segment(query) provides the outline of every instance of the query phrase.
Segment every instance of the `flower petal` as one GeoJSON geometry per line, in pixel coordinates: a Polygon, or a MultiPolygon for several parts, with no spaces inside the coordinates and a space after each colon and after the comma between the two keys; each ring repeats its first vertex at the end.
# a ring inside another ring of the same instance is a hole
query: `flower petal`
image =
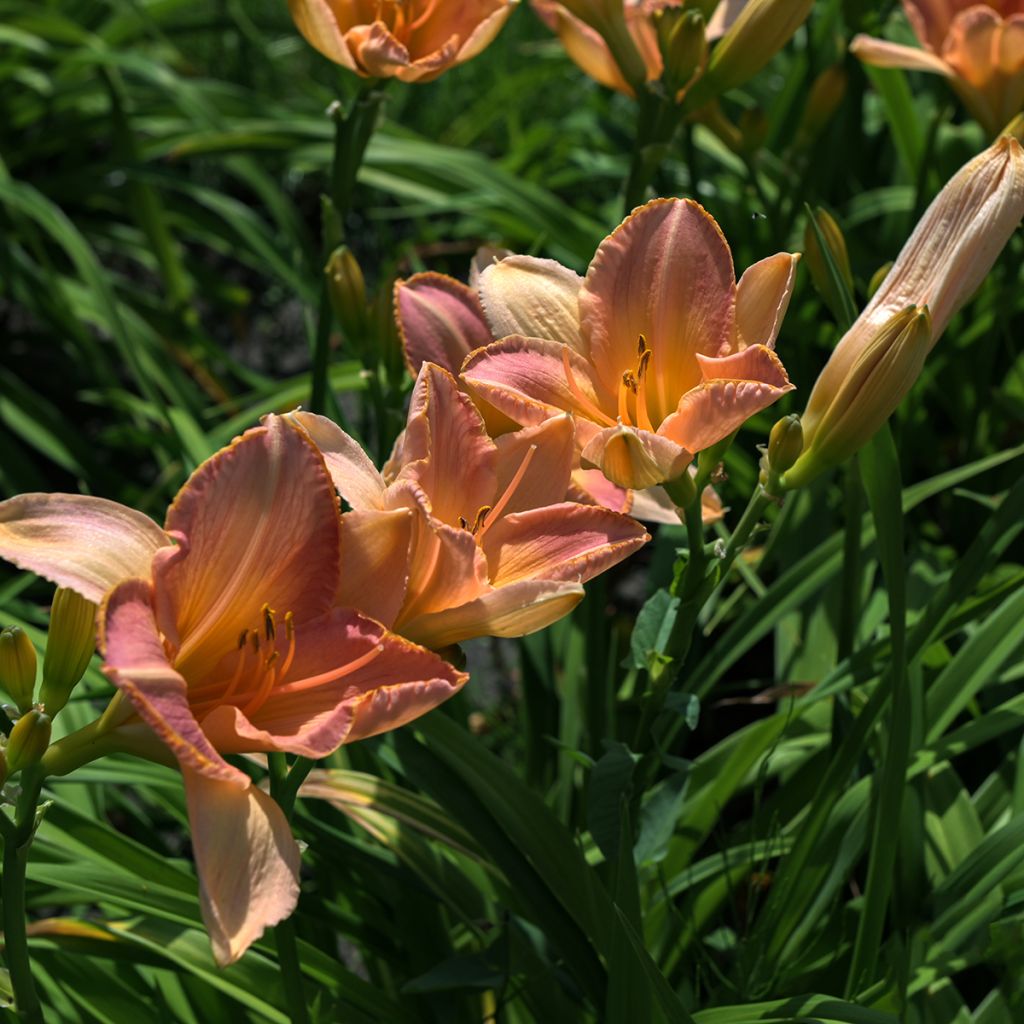
{"type": "Polygon", "coordinates": [[[794,285],[799,254],[780,253],[754,264],[745,271],[738,283],[736,297],[736,316],[733,343],[734,350],[760,344],[772,348],[789,305],[794,285]]]}
{"type": "Polygon", "coordinates": [[[457,382],[448,372],[428,362],[422,367],[414,389],[400,457],[402,463],[397,480],[414,482],[428,497],[432,514],[444,523],[455,526],[460,518],[473,522],[480,507],[493,502],[496,484],[495,466],[497,449],[486,433],[482,418],[470,399],[460,391],[457,382]]]}
{"type": "Polygon", "coordinates": [[[556,32],[568,56],[588,75],[602,85],[632,96],[635,92],[625,79],[605,41],[595,29],[566,10],[562,5],[554,0],[533,0],[534,9],[549,28],[556,32]]]}
{"type": "Polygon", "coordinates": [[[219,967],[236,962],[265,929],[289,917],[298,900],[299,849],[284,815],[277,803],[246,780],[243,785],[213,779],[191,770],[183,771],[194,853],[200,885],[202,915],[219,967]]]}
{"type": "Polygon", "coordinates": [[[149,577],[154,552],[172,542],[164,532],[145,515],[115,502],[89,496],[62,494],[23,494],[0,503],[0,558],[67,588],[98,604],[113,587],[127,579],[149,577]]]}
{"type": "Polygon", "coordinates": [[[544,628],[568,614],[583,599],[584,591],[580,583],[539,580],[531,580],[513,583],[485,593],[473,600],[458,606],[422,616],[405,624],[403,633],[423,645],[439,649],[479,636],[513,637],[522,636],[544,628]]]}
{"type": "Polygon", "coordinates": [[[595,411],[608,423],[615,422],[612,417],[600,411],[602,404],[589,365],[577,354],[558,342],[515,336],[510,336],[474,352],[465,363],[461,377],[471,391],[523,425],[535,425],[566,411],[574,413],[578,422],[594,419],[595,411]],[[575,390],[571,387],[564,368],[563,353],[567,353],[575,390]]]}
{"type": "Polygon", "coordinates": [[[298,410],[288,415],[288,419],[299,425],[322,455],[336,489],[353,509],[380,509],[384,507],[383,497],[385,488],[384,480],[362,447],[336,424],[326,417],[298,410]]]}
{"type": "Polygon", "coordinates": [[[554,260],[512,255],[487,268],[480,277],[480,298],[494,339],[517,335],[559,341],[577,351],[581,351],[578,296],[583,282],[579,275],[554,260]]]}
{"type": "Polygon", "coordinates": [[[490,343],[492,336],[475,290],[450,277],[435,273],[421,273],[396,283],[394,294],[396,317],[408,367],[415,377],[425,362],[433,362],[457,376],[470,351],[490,343]]]}
{"type": "Polygon", "coordinates": [[[168,661],[154,615],[152,587],[146,580],[131,580],[121,584],[110,594],[101,613],[101,646],[105,660],[103,671],[117,688],[125,693],[139,715],[175,756],[182,767],[213,779],[238,785],[249,781],[246,775],[226,762],[212,745],[195,718],[189,702],[187,683],[168,661]]]}
{"type": "Polygon", "coordinates": [[[182,488],[167,514],[166,529],[181,535],[180,547],[159,553],[153,562],[157,616],[161,632],[179,648],[174,664],[185,677],[199,676],[234,646],[242,630],[259,626],[264,603],[283,614],[292,612],[296,622],[315,617],[332,606],[338,582],[339,527],[335,491],[321,456],[306,435],[284,418],[271,415],[263,426],[251,430],[203,464],[182,488]]]}
{"type": "Polygon", "coordinates": [[[495,441],[498,450],[496,495],[500,501],[514,481],[525,460],[529,460],[520,480],[516,481],[514,490],[503,507],[503,514],[551,505],[564,501],[569,488],[571,472],[576,453],[574,424],[571,416],[563,415],[554,417],[542,424],[504,435],[495,441]]]}
{"type": "Polygon", "coordinates": [[[619,425],[599,431],[584,447],[581,454],[582,459],[599,467],[612,482],[630,489],[644,489],[676,478],[684,471],[692,458],[692,453],[671,438],[625,426],[619,425]]]}
{"type": "MultiPolygon", "coordinates": [[[[391,33],[383,22],[375,20],[372,24],[355,26],[345,33],[345,41],[354,56],[358,73],[375,78],[384,78],[397,75],[409,69],[410,55],[407,48],[391,33]]],[[[419,76],[414,73],[414,78],[419,76]]]]}
{"type": "Polygon", "coordinates": [[[505,516],[488,530],[483,541],[491,582],[496,588],[523,580],[538,579],[586,582],[630,555],[650,539],[643,527],[630,518],[597,506],[588,506],[568,502],[505,516]]]}
{"type": "Polygon", "coordinates": [[[413,510],[400,508],[386,511],[350,511],[341,516],[341,570],[335,603],[338,607],[355,609],[387,626],[393,623],[405,601],[409,570],[410,549],[413,533],[413,510]]]}
{"type": "Polygon", "coordinates": [[[890,68],[900,68],[940,74],[945,77],[950,77],[955,73],[945,61],[933,53],[916,47],[898,44],[876,38],[863,34],[858,34],[851,42],[849,49],[851,53],[864,62],[877,67],[890,68]]]}
{"type": "Polygon", "coordinates": [[[265,702],[250,710],[222,704],[203,720],[204,730],[219,750],[228,753],[281,750],[315,759],[327,756],[343,744],[398,727],[441,703],[459,690],[469,678],[436,655],[386,630],[383,626],[349,609],[336,609],[328,615],[296,628],[294,660],[284,678],[277,682],[265,702]]]}
{"type": "Polygon", "coordinates": [[[336,17],[328,0],[289,0],[289,8],[293,19],[300,32],[309,43],[327,58],[354,72],[360,73],[336,17]]]}
{"type": "MultiPolygon", "coordinates": [[[[495,38],[502,28],[516,6],[517,0],[492,0],[483,7],[489,6],[495,9],[487,14],[468,31],[461,29],[458,33],[463,42],[459,51],[457,63],[462,64],[480,54],[495,38]]],[[[480,18],[480,4],[470,6],[471,16],[474,20],[480,18]]]]}
{"type": "Polygon", "coordinates": [[[633,502],[634,492],[614,484],[598,469],[575,469],[572,474],[568,499],[584,504],[594,504],[618,513],[629,513],[633,502]]]}
{"type": "Polygon", "coordinates": [[[675,409],[680,396],[700,382],[696,354],[718,355],[732,336],[736,287],[731,253],[717,222],[693,200],[657,199],[634,211],[600,246],[590,266],[580,295],[581,329],[597,377],[609,393],[617,395],[624,373],[637,371],[639,337],[643,335],[653,354],[648,369],[647,401],[652,421],[657,424],[675,409]]]}

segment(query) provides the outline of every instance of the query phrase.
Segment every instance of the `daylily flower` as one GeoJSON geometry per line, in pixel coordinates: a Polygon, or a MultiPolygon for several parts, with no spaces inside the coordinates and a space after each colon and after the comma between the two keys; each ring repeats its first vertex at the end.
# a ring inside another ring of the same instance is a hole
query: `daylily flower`
{"type": "Polygon", "coordinates": [[[850,51],[867,63],[881,67],[897,67],[940,74],[947,79],[973,117],[991,134],[996,134],[1020,111],[1024,102],[1024,0],[904,0],[904,9],[922,48],[906,46],[863,35],[855,36],[850,51]]]}
{"type": "Polygon", "coordinates": [[[846,459],[871,438],[894,411],[918,377],[927,357],[953,316],[975,292],[1024,216],[1024,151],[1014,137],[1004,136],[966,164],[946,185],[926,211],[889,272],[857,320],[839,342],[813,388],[802,421],[804,452],[784,478],[785,487],[800,487],[826,469],[846,459]]]}
{"type": "Polygon", "coordinates": [[[483,272],[480,285],[485,311],[498,341],[474,352],[464,364],[462,377],[472,392],[524,426],[538,423],[562,410],[573,413],[581,456],[618,486],[642,489],[679,478],[695,454],[725,438],[793,387],[772,348],[792,292],[797,255],[782,252],[750,267],[736,284],[730,249],[713,217],[692,200],[662,199],[639,208],[601,244],[584,279],[554,261],[519,256],[506,259],[483,272]]]}
{"type": "Polygon", "coordinates": [[[355,606],[417,643],[438,649],[481,635],[518,636],[541,629],[567,614],[583,597],[583,583],[621,561],[650,539],[641,525],[627,517],[602,508],[565,501],[574,455],[573,424],[569,416],[556,416],[536,426],[491,440],[477,409],[448,372],[430,363],[422,367],[414,390],[407,426],[382,474],[376,470],[358,444],[329,419],[304,412],[291,414],[322,452],[338,490],[352,510],[341,515],[343,550],[353,554],[340,581],[337,602],[355,606]]]}
{"type": "Polygon", "coordinates": [[[105,672],[120,692],[102,720],[50,748],[43,766],[58,775],[111,750],[124,750],[160,761],[176,760],[184,779],[204,919],[219,964],[232,963],[269,927],[292,913],[298,894],[299,852],[281,808],[223,755],[280,750],[317,759],[343,744],[399,726],[439,704],[462,686],[468,678],[432,653],[390,633],[378,623],[335,603],[341,574],[341,530],[334,487],[319,452],[287,419],[271,417],[200,466],[169,508],[164,531],[140,513],[102,499],[73,495],[28,494],[0,503],[0,556],[100,603],[100,642],[105,672]]]}
{"type": "MultiPolygon", "coordinates": [[[[436,363],[457,378],[464,362],[471,352],[498,339],[488,321],[480,288],[482,272],[495,263],[512,255],[504,250],[482,250],[472,262],[469,286],[444,274],[425,272],[397,282],[395,288],[395,313],[408,367],[414,378],[426,362],[436,363]]],[[[660,488],[636,491],[614,485],[600,471],[578,468],[573,470],[568,497],[578,502],[595,504],[650,522],[679,524],[678,511],[660,488]]],[[[559,331],[564,296],[556,292],[548,308],[545,295],[538,296],[536,332],[545,333],[549,330],[559,331]],[[544,325],[547,317],[552,318],[550,328],[544,325]]],[[[485,401],[474,395],[488,432],[493,437],[515,430],[519,425],[485,401]]],[[[720,499],[712,487],[706,487],[702,496],[704,522],[716,522],[724,513],[720,499]]]]}
{"type": "Polygon", "coordinates": [[[309,43],[331,60],[363,77],[378,78],[396,77],[405,82],[428,82],[450,68],[468,61],[484,50],[496,37],[518,0],[288,0],[291,14],[299,30],[309,43]]]}

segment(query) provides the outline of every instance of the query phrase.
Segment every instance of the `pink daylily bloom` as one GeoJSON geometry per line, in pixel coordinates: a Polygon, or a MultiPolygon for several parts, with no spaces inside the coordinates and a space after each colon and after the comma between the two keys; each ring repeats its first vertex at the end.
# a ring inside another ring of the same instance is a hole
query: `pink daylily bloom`
{"type": "Polygon", "coordinates": [[[405,82],[429,82],[451,67],[464,63],[481,53],[497,36],[518,0],[337,0],[289,0],[289,7],[296,26],[309,43],[332,61],[363,77],[376,78],[395,77],[405,82]]]}
{"type": "Polygon", "coordinates": [[[993,136],[1019,112],[1024,104],[1024,0],[904,0],[904,9],[922,48],[906,46],[863,35],[855,36],[850,50],[864,62],[881,67],[897,67],[939,74],[946,78],[975,119],[993,136]]]}
{"type": "Polygon", "coordinates": [[[637,209],[600,245],[584,279],[551,261],[513,256],[485,270],[479,289],[487,318],[510,335],[473,353],[464,363],[462,377],[472,393],[523,425],[536,424],[561,411],[573,413],[582,458],[620,487],[643,489],[679,478],[695,454],[732,434],[743,422],[793,388],[773,347],[791,296],[798,256],[784,252],[755,263],[736,283],[730,249],[715,220],[693,200],[660,199],[637,209]]]}
{"type": "Polygon", "coordinates": [[[101,499],[60,495],[24,495],[0,504],[0,556],[101,602],[100,643],[105,672],[121,693],[107,746],[164,760],[172,753],[184,779],[205,923],[219,964],[232,963],[269,927],[292,913],[298,894],[299,852],[281,808],[223,755],[279,750],[319,759],[343,744],[402,725],[440,703],[463,686],[467,677],[433,654],[387,631],[381,624],[335,603],[341,575],[341,530],[334,487],[320,454],[287,419],[272,416],[208,460],[193,474],[170,507],[163,532],[138,513],[101,499]]]}
{"type": "Polygon", "coordinates": [[[339,492],[352,508],[341,516],[343,550],[360,549],[358,568],[342,576],[336,601],[355,605],[415,642],[437,649],[480,635],[518,636],[543,628],[568,613],[583,597],[583,583],[627,557],[649,539],[641,524],[606,509],[566,501],[574,455],[573,421],[562,415],[492,441],[479,412],[447,371],[428,362],[422,366],[413,395],[407,426],[382,474],[378,472],[356,443],[329,419],[300,411],[292,415],[322,452],[339,492]]]}
{"type": "MultiPolygon", "coordinates": [[[[435,363],[457,378],[469,353],[508,334],[530,331],[544,337],[575,339],[579,333],[577,306],[581,279],[574,272],[551,260],[531,260],[522,267],[525,274],[534,266],[544,271],[533,278],[530,322],[520,323],[503,301],[495,301],[489,314],[485,309],[479,289],[481,276],[490,266],[513,255],[503,250],[482,250],[473,261],[469,286],[449,276],[428,271],[397,282],[394,295],[396,321],[410,372],[416,377],[425,363],[435,363]]],[[[573,470],[568,498],[586,504],[596,504],[647,522],[679,523],[678,511],[660,488],[638,491],[616,486],[600,472],[577,467],[573,470]]],[[[520,425],[477,395],[472,395],[490,436],[495,437],[517,430],[520,425]]],[[[712,487],[704,489],[703,521],[715,522],[723,513],[721,503],[712,487]]]]}

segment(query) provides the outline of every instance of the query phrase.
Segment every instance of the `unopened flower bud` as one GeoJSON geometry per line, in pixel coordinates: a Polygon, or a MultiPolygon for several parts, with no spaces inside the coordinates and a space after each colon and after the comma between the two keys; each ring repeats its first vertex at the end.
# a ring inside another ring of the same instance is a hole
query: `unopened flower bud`
{"type": "Polygon", "coordinates": [[[888,261],[876,270],[869,281],[867,289],[867,299],[872,298],[888,275],[893,266],[893,261],[888,261]]]}
{"type": "Polygon", "coordinates": [[[842,64],[835,64],[823,71],[812,84],[797,134],[798,145],[803,146],[809,145],[817,138],[836,111],[845,95],[848,84],[848,75],[842,64]]]}
{"type": "Polygon", "coordinates": [[[843,312],[846,304],[829,267],[829,259],[838,272],[848,294],[852,296],[854,283],[846,243],[839,225],[827,211],[819,207],[813,214],[814,224],[809,218],[804,234],[805,260],[814,286],[828,307],[840,322],[848,322],[843,312]],[[819,232],[827,250],[827,255],[819,242],[819,232]]]}
{"type": "MultiPolygon", "coordinates": [[[[708,48],[705,32],[705,22],[700,10],[689,9],[672,19],[671,29],[661,32],[662,53],[664,62],[664,78],[668,92],[680,102],[689,87],[702,73],[707,60],[708,48]]],[[[665,12],[666,16],[677,12],[665,12]]]]}
{"type": "Polygon", "coordinates": [[[44,660],[40,700],[51,719],[65,706],[73,690],[84,674],[95,648],[96,605],[68,588],[57,588],[51,610],[50,626],[44,660]]]}
{"type": "Polygon", "coordinates": [[[15,724],[8,739],[6,753],[8,772],[12,775],[21,770],[37,763],[42,757],[49,745],[51,734],[51,720],[49,716],[34,708],[26,712],[15,724]]]}
{"type": "Polygon", "coordinates": [[[770,432],[768,448],[768,462],[772,471],[784,473],[792,467],[802,452],[804,444],[803,431],[799,415],[791,414],[778,420],[770,432]]]}
{"type": "Polygon", "coordinates": [[[351,342],[359,342],[366,330],[368,301],[364,275],[357,259],[347,246],[341,245],[332,252],[325,269],[331,306],[344,335],[351,342]]]}
{"type": "Polygon", "coordinates": [[[0,631],[0,684],[23,712],[33,704],[37,665],[37,658],[32,642],[24,631],[18,626],[9,626],[0,631]]]}

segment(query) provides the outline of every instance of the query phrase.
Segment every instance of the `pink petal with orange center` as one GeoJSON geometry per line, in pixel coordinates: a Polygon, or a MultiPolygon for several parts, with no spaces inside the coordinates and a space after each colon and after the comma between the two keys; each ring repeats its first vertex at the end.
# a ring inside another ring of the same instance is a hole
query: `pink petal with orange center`
{"type": "Polygon", "coordinates": [[[859,33],[850,44],[850,52],[866,63],[877,67],[890,68],[900,68],[939,74],[949,78],[954,72],[944,60],[931,52],[915,47],[893,43],[859,33]]]}
{"type": "Polygon", "coordinates": [[[355,509],[383,509],[385,482],[361,446],[335,423],[326,417],[299,410],[289,414],[288,418],[299,425],[319,451],[323,458],[336,490],[355,509]]]}
{"type": "Polygon", "coordinates": [[[299,850],[280,806],[246,779],[243,785],[213,779],[191,770],[183,771],[194,854],[199,877],[202,915],[218,965],[224,967],[237,961],[266,928],[279,923],[291,914],[298,900],[299,850]]]}
{"type": "Polygon", "coordinates": [[[541,339],[510,336],[472,354],[464,365],[462,379],[473,393],[480,396],[514,420],[525,425],[539,424],[562,412],[572,412],[577,418],[578,427],[586,420],[614,424],[614,418],[604,411],[589,364],[577,354],[560,343],[541,339]],[[569,364],[570,379],[566,376],[565,361],[569,364]]]}
{"type": "Polygon", "coordinates": [[[496,442],[498,451],[496,496],[499,501],[510,487],[514,488],[502,508],[502,515],[555,504],[564,501],[569,488],[570,477],[576,453],[575,432],[571,416],[561,414],[537,426],[525,428],[498,438],[496,442]]]}
{"type": "Polygon", "coordinates": [[[624,373],[637,370],[638,342],[642,334],[653,355],[648,371],[647,400],[655,425],[675,408],[680,396],[700,382],[697,354],[717,355],[732,337],[736,286],[730,249],[716,221],[693,200],[657,199],[634,211],[599,247],[587,273],[580,297],[581,329],[597,377],[609,393],[617,394],[624,373]]]}
{"type": "Polygon", "coordinates": [[[416,642],[435,649],[440,649],[478,636],[518,637],[543,629],[567,615],[584,597],[584,589],[579,583],[538,580],[514,582],[484,593],[472,601],[414,619],[403,626],[403,634],[416,642]]]}
{"type": "Polygon", "coordinates": [[[626,558],[650,539],[643,526],[631,519],[597,506],[587,506],[567,502],[506,516],[487,531],[483,540],[491,581],[497,587],[524,580],[537,579],[573,581],[584,583],[626,558]]]}
{"type": "Polygon", "coordinates": [[[67,588],[98,604],[113,587],[127,579],[149,577],[153,556],[157,550],[170,544],[171,540],[153,521],[141,513],[112,501],[88,496],[57,494],[23,494],[0,503],[0,558],[67,588]]]}
{"type": "Polygon", "coordinates": [[[181,536],[180,547],[157,554],[153,567],[159,629],[178,649],[175,665],[184,676],[200,675],[232,648],[242,630],[260,625],[264,604],[299,621],[314,617],[332,607],[338,580],[339,528],[335,490],[320,454],[307,437],[283,417],[270,416],[265,425],[251,430],[200,466],[179,493],[167,514],[166,529],[181,536]]]}
{"type": "Polygon", "coordinates": [[[149,582],[132,580],[121,584],[110,594],[102,610],[101,643],[104,659],[103,671],[131,702],[138,714],[175,756],[182,767],[210,778],[238,786],[248,784],[248,777],[225,761],[211,744],[195,718],[190,703],[187,683],[168,661],[156,622],[152,604],[153,593],[149,582]]]}
{"type": "Polygon", "coordinates": [[[213,744],[222,752],[284,751],[316,759],[329,755],[342,744],[400,726],[438,705],[456,692],[469,678],[435,655],[386,630],[379,624],[349,609],[336,609],[326,616],[296,628],[294,660],[262,704],[251,708],[221,705],[203,719],[203,727],[213,744]]]}
{"type": "Polygon", "coordinates": [[[444,523],[455,526],[461,517],[472,522],[480,507],[492,501],[496,485],[496,447],[487,434],[482,418],[470,399],[461,392],[455,379],[440,367],[427,363],[421,370],[414,389],[401,451],[402,464],[396,479],[414,482],[427,495],[433,515],[444,523]]]}
{"type": "Polygon", "coordinates": [[[350,511],[341,516],[341,569],[335,603],[338,607],[355,608],[371,618],[390,626],[397,616],[405,600],[409,571],[410,548],[413,534],[413,517],[416,513],[407,508],[384,511],[350,511]]]}
{"type": "Polygon", "coordinates": [[[493,340],[480,302],[473,289],[452,278],[436,273],[422,273],[396,283],[394,294],[396,317],[408,367],[415,377],[425,362],[433,362],[456,376],[469,352],[493,340]]]}
{"type": "Polygon", "coordinates": [[[737,285],[736,302],[736,315],[733,342],[734,351],[752,345],[762,345],[773,348],[792,296],[799,254],[779,253],[754,264],[745,271],[737,285]]]}
{"type": "Polygon", "coordinates": [[[599,467],[610,480],[619,486],[641,490],[674,479],[684,472],[692,457],[691,452],[669,437],[621,425],[599,430],[580,452],[583,460],[599,467]]]}
{"type": "Polygon", "coordinates": [[[553,260],[512,255],[487,268],[480,277],[480,298],[493,338],[498,339],[513,335],[539,338],[562,342],[578,352],[582,351],[579,318],[579,293],[583,282],[579,275],[553,260]]]}

